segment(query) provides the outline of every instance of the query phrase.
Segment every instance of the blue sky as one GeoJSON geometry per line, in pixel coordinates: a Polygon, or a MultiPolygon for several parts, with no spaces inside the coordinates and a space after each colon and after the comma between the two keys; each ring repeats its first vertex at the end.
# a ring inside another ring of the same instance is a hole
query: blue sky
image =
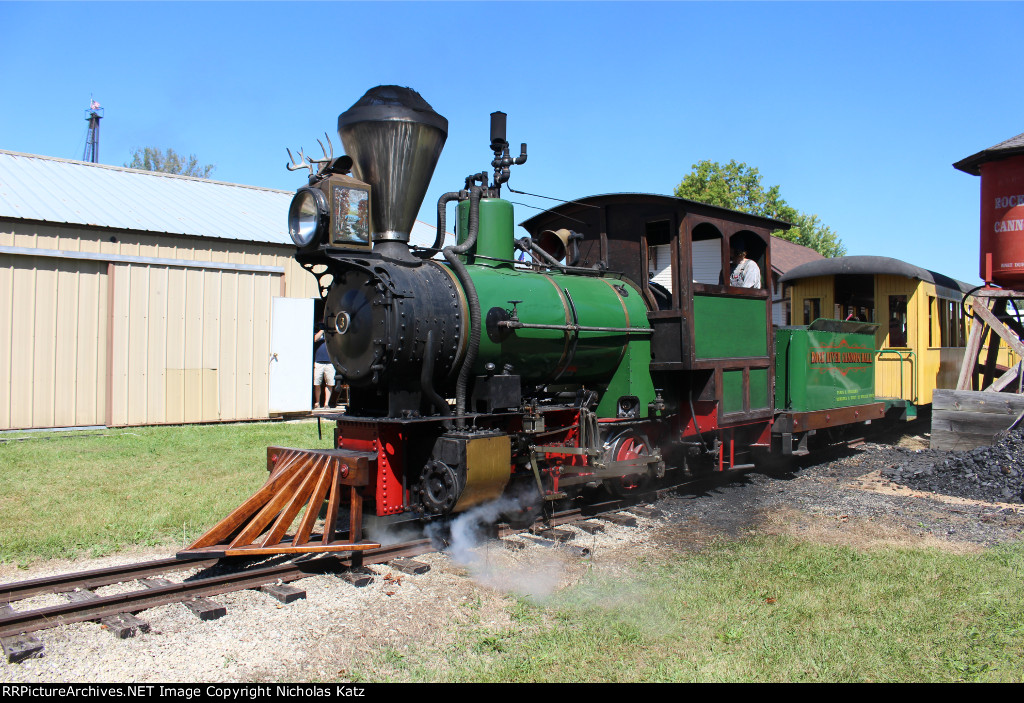
{"type": "MultiPolygon", "coordinates": [[[[419,217],[432,223],[437,196],[460,187],[465,176],[489,168],[489,112],[508,112],[508,141],[529,143],[529,162],[513,169],[512,187],[564,199],[618,191],[670,193],[697,160],[744,161],[760,170],[765,186],[779,184],[786,201],[835,229],[851,253],[897,257],[970,282],[978,281],[979,179],[952,169],[952,162],[1024,132],[1018,39],[1024,35],[1024,6],[1018,3],[530,2],[98,3],[0,2],[0,149],[82,159],[86,130],[84,112],[92,95],[106,108],[100,136],[100,162],[122,166],[138,146],[168,147],[216,165],[217,180],[292,190],[305,183],[300,173],[287,172],[285,147],[313,150],[325,130],[336,143],[337,116],[376,84],[412,86],[450,123],[448,141],[419,217]]],[[[543,207],[548,201],[514,195],[515,201],[543,207]]],[[[517,222],[538,211],[517,205],[517,222]]]]}

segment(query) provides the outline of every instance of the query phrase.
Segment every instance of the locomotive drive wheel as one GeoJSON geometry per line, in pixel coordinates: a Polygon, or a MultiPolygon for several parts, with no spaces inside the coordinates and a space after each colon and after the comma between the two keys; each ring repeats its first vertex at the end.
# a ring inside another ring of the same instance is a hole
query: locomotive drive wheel
{"type": "MultiPolygon", "coordinates": [[[[650,443],[644,435],[634,430],[626,430],[606,443],[603,457],[604,463],[615,462],[631,462],[643,457],[647,457],[651,455],[650,443]]],[[[649,491],[654,481],[654,464],[647,464],[644,468],[635,472],[621,476],[604,480],[604,486],[614,496],[621,497],[649,491]]]]}

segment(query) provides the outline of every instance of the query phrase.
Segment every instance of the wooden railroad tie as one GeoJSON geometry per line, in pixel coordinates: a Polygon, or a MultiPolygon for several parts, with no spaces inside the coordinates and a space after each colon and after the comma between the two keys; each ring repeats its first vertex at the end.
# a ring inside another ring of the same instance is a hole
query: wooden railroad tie
{"type": "MultiPolygon", "coordinates": [[[[12,664],[21,662],[31,657],[39,657],[43,655],[44,646],[41,641],[29,635],[22,634],[2,638],[0,640],[7,662],[12,664]]],[[[8,604],[2,604],[0,608],[0,618],[13,614],[13,610],[8,604]]]]}
{"type": "Polygon", "coordinates": [[[605,529],[605,526],[599,522],[589,521],[582,521],[584,522],[575,523],[574,526],[590,534],[604,533],[605,529]]]}
{"type": "Polygon", "coordinates": [[[270,584],[261,587],[260,591],[269,595],[284,604],[287,604],[302,599],[306,599],[306,590],[287,584],[270,584]]]}
{"type": "Polygon", "coordinates": [[[628,511],[640,517],[649,518],[656,518],[662,516],[664,513],[660,509],[649,506],[634,506],[628,511]]]}
{"type": "MultiPolygon", "coordinates": [[[[204,621],[216,620],[227,615],[226,607],[222,605],[204,597],[184,599],[181,602],[198,617],[204,621]]],[[[151,577],[153,578],[141,579],[142,584],[148,588],[158,588],[173,585],[170,580],[158,577],[151,577]]]]}
{"type": "Polygon", "coordinates": [[[546,528],[538,531],[537,535],[541,537],[562,543],[575,539],[575,533],[569,530],[554,528],[546,528]]]}
{"type": "Polygon", "coordinates": [[[429,564],[404,557],[400,557],[388,562],[389,566],[403,573],[415,575],[426,573],[430,570],[429,564]]]}
{"type": "Polygon", "coordinates": [[[40,640],[28,635],[15,635],[17,636],[6,637],[1,640],[4,653],[8,663],[19,663],[31,657],[39,657],[43,656],[44,646],[40,640]]]}
{"type": "Polygon", "coordinates": [[[634,527],[638,524],[635,516],[634,516],[623,513],[615,513],[599,516],[604,520],[611,523],[622,526],[634,527]]]}
{"type": "MultiPolygon", "coordinates": [[[[116,637],[122,639],[133,637],[140,632],[144,633],[151,631],[148,623],[137,618],[129,613],[119,613],[103,617],[97,621],[116,637]]],[[[88,590],[72,591],[65,594],[71,602],[82,603],[99,600],[99,596],[88,590]]]]}
{"type": "Polygon", "coordinates": [[[338,577],[356,587],[365,587],[374,581],[373,575],[359,571],[346,571],[338,577]]]}
{"type": "Polygon", "coordinates": [[[588,557],[591,553],[590,549],[586,547],[582,547],[552,540],[530,534],[522,534],[522,538],[540,546],[551,548],[558,548],[568,552],[578,557],[588,557]]]}

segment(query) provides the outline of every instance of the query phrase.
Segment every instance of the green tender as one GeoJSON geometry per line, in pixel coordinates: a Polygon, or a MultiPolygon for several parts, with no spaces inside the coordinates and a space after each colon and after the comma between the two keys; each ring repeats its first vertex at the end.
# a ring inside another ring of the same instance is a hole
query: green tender
{"type": "Polygon", "coordinates": [[[776,345],[776,408],[797,412],[805,412],[866,404],[874,401],[874,336],[869,334],[843,333],[809,330],[803,327],[779,328],[775,333],[776,345]]]}

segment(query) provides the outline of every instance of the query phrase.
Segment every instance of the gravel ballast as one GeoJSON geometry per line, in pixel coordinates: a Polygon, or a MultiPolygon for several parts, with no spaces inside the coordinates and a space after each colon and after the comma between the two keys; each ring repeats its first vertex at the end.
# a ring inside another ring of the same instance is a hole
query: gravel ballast
{"type": "MultiPolygon", "coordinates": [[[[570,544],[589,549],[590,557],[523,539],[515,550],[494,541],[474,548],[472,561],[457,563],[445,553],[416,556],[431,567],[425,574],[404,574],[386,565],[373,566],[374,583],[357,589],[336,575],[318,575],[292,583],[307,592],[306,598],[285,605],[255,590],[214,597],[227,607],[227,617],[204,623],[179,603],[139,613],[152,630],[121,641],[95,623],[70,624],[34,634],[45,644],[44,656],[16,664],[0,663],[1,682],[198,682],[341,681],[363,678],[376,657],[399,656],[413,648],[451,644],[463,628],[502,630],[509,625],[515,594],[527,594],[540,601],[594,573],[613,578],[631,573],[640,559],[657,559],[681,551],[713,548],[718,541],[772,533],[869,549],[877,545],[927,546],[967,553],[1024,537],[1024,505],[1001,498],[1003,489],[1019,490],[1022,439],[1019,433],[989,452],[989,464],[998,465],[1002,483],[977,492],[974,480],[957,481],[950,467],[973,467],[987,455],[931,453],[921,436],[868,444],[854,450],[789,471],[731,476],[698,491],[684,489],[656,503],[661,515],[638,516],[635,528],[603,521],[604,531],[591,534],[573,526],[563,527],[576,535],[570,544]],[[1013,458],[1016,475],[1001,471],[1013,458]]],[[[29,569],[0,565],[0,583],[167,556],[173,549],[117,555],[99,560],[40,563],[29,569]]],[[[998,482],[997,475],[974,468],[981,484],[998,482]]]]}

